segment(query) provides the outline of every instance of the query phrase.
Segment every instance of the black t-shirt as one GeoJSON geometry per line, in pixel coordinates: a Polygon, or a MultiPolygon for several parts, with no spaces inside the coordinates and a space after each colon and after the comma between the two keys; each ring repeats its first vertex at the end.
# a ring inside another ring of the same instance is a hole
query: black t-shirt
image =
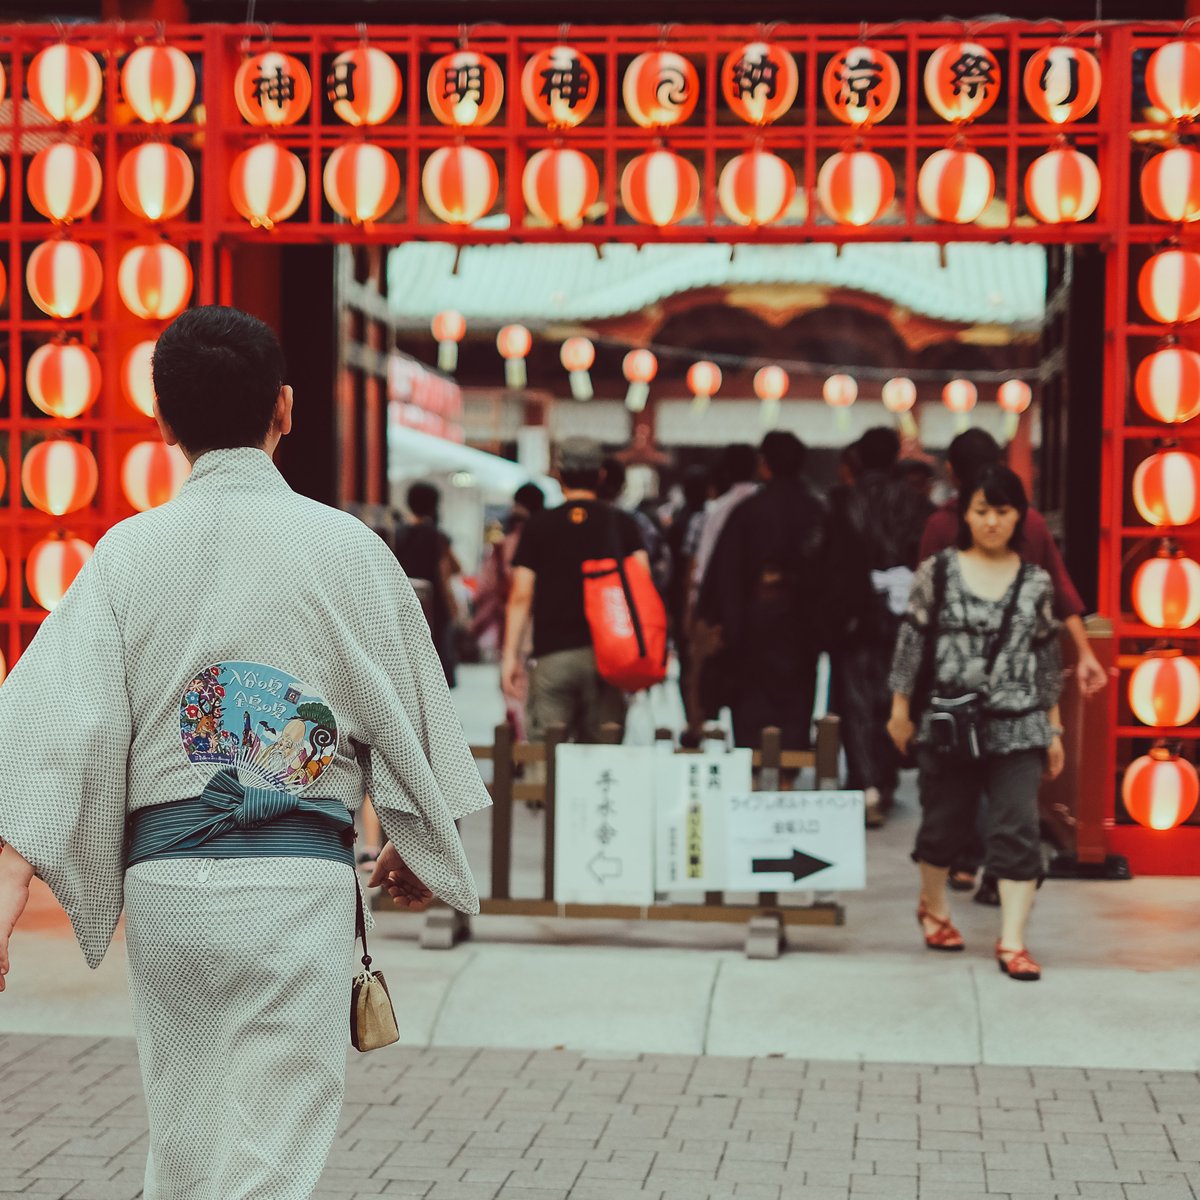
{"type": "Polygon", "coordinates": [[[645,548],[634,517],[598,500],[576,500],[532,516],[523,530],[513,561],[513,568],[526,567],[536,574],[533,604],[533,657],[591,645],[591,635],[584,612],[582,563],[589,559],[612,558],[615,541],[619,540],[622,558],[645,548]]]}

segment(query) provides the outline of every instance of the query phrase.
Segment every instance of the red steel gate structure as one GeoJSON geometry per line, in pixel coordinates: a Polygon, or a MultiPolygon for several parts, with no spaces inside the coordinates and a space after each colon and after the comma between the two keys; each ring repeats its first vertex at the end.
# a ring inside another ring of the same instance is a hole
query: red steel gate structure
{"type": "MultiPolygon", "coordinates": [[[[157,438],[153,423],[130,403],[121,377],[129,348],[156,335],[162,323],[137,317],[121,295],[121,267],[131,249],[168,243],[184,251],[194,271],[191,303],[229,302],[236,294],[235,252],[245,244],[395,244],[413,239],[455,242],[717,242],[990,241],[1100,244],[1107,255],[1107,326],[1104,343],[1103,433],[1099,610],[1113,624],[1121,681],[1107,691],[1107,738],[1098,785],[1106,848],[1130,855],[1136,870],[1200,873],[1200,824],[1157,832],[1125,820],[1120,783],[1128,764],[1159,738],[1170,738],[1194,762],[1200,729],[1147,727],[1133,716],[1127,698],[1127,673],[1164,637],[1195,658],[1200,624],[1165,631],[1133,615],[1131,579],[1169,533],[1180,550],[1200,560],[1200,527],[1164,529],[1142,521],[1131,499],[1133,469],[1168,440],[1200,451],[1200,422],[1157,423],[1133,399],[1134,370],[1164,340],[1193,341],[1190,326],[1156,322],[1139,306],[1136,283],[1145,261],[1168,244],[1188,244],[1188,225],[1157,222],[1145,214],[1137,185],[1144,160],[1189,131],[1150,110],[1142,78],[1149,53],[1188,32],[1173,24],[1006,22],[823,26],[392,27],[135,25],[0,26],[0,63],[8,77],[0,114],[0,158],[6,178],[0,208],[7,289],[3,304],[5,402],[0,416],[7,472],[0,538],[7,571],[3,608],[5,658],[13,664],[46,614],[30,587],[45,597],[72,577],[70,564],[34,552],[41,544],[77,538],[89,544],[134,509],[121,482],[126,455],[136,443],[157,438]],[[899,67],[900,100],[890,118],[857,131],[833,118],[822,98],[822,76],[831,60],[860,43],[891,55],[899,67]],[[1021,78],[1033,53],[1056,44],[1086,48],[1099,62],[1103,81],[1095,111],[1066,127],[1043,122],[1026,101],[1021,78]],[[897,180],[897,201],[886,217],[861,227],[835,224],[817,202],[817,173],[830,155],[859,144],[886,158],[897,180]],[[739,120],[722,98],[721,66],[740,47],[763,41],[788,50],[798,64],[798,95],[790,109],[762,128],[739,120]],[[322,174],[333,150],[358,139],[387,150],[399,167],[401,186],[395,206],[372,224],[352,225],[337,216],[323,193],[322,174]],[[620,177],[631,158],[664,145],[696,167],[701,186],[695,217],[663,228],[636,223],[621,201],[620,177]],[[230,200],[230,171],[238,155],[266,138],[299,156],[306,188],[298,210],[269,229],[252,227],[230,200]],[[533,55],[563,43],[589,56],[599,100],[590,116],[575,127],[551,129],[535,120],[522,102],[522,74],[533,55]],[[504,78],[504,100],[493,123],[456,130],[438,123],[431,112],[426,81],[438,58],[465,47],[494,58],[504,78]],[[577,229],[555,227],[529,213],[521,186],[525,164],[536,151],[562,145],[587,155],[599,175],[599,199],[577,229]],[[643,129],[626,113],[620,82],[635,55],[659,49],[675,50],[696,68],[700,102],[687,120],[668,129],[643,129]],[[986,158],[994,173],[996,198],[979,222],[959,225],[932,221],[918,202],[917,172],[938,149],[964,145],[986,158]],[[966,125],[950,125],[927,103],[922,72],[937,47],[962,40],[985,46],[999,67],[994,107],[966,125]],[[380,125],[358,130],[339,119],[325,90],[333,58],[366,42],[394,59],[404,83],[396,115],[380,125]],[[68,225],[55,225],[30,206],[26,177],[36,152],[60,141],[91,150],[101,166],[102,192],[94,211],[68,225]],[[448,225],[433,214],[422,192],[422,171],[437,149],[464,144],[486,153],[495,165],[500,185],[489,213],[473,224],[448,225]],[[1029,165],[1065,139],[1099,166],[1100,205],[1087,220],[1047,225],[1031,215],[1023,187],[1029,165]],[[138,120],[122,90],[121,65],[137,47],[156,43],[185,52],[198,77],[195,103],[174,123],[159,126],[138,120]],[[729,160],[758,147],[787,161],[806,204],[794,204],[780,220],[755,227],[732,222],[719,203],[718,181],[729,160]],[[167,142],[185,152],[196,177],[191,202],[173,219],[149,223],[126,208],[117,188],[120,163],[146,142],[167,142]],[[235,102],[235,74],[246,58],[269,49],[297,57],[312,81],[312,100],[295,123],[269,129],[247,122],[235,102]],[[59,124],[26,99],[34,56],[64,39],[95,56],[103,76],[98,108],[82,121],[59,124]],[[100,365],[100,392],[93,408],[70,418],[45,415],[31,401],[26,376],[29,359],[42,344],[68,342],[92,348],[100,365]],[[93,452],[99,485],[92,502],[59,516],[31,506],[21,480],[24,457],[45,440],[69,440],[93,452]],[[97,301],[76,317],[55,319],[36,306],[30,287],[70,286],[70,280],[27,281],[29,259],[43,243],[91,245],[99,254],[103,277],[97,301]]],[[[154,278],[127,285],[155,289],[154,278]]]]}

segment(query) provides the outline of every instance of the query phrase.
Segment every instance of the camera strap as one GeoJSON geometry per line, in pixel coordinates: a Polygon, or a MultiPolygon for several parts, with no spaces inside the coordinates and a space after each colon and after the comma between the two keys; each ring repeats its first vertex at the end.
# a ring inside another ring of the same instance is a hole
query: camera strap
{"type": "Polygon", "coordinates": [[[991,641],[985,665],[985,677],[990,685],[991,674],[996,664],[1000,652],[1007,640],[1019,598],[1027,567],[1026,561],[1022,558],[1017,574],[1011,587],[1007,603],[1002,615],[1000,624],[991,641]]]}

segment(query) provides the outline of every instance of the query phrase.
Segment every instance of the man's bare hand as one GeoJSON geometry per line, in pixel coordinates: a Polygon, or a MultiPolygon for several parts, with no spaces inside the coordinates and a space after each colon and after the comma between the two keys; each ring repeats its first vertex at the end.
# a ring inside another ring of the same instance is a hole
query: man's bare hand
{"type": "Polygon", "coordinates": [[[10,846],[6,846],[0,854],[0,993],[5,990],[7,975],[10,969],[9,952],[9,940],[28,902],[32,867],[10,846]]]}
{"type": "Polygon", "coordinates": [[[1108,682],[1108,676],[1105,670],[1093,653],[1081,657],[1077,665],[1077,678],[1079,689],[1086,698],[1096,694],[1105,688],[1108,682]]]}
{"type": "Polygon", "coordinates": [[[369,886],[383,886],[398,907],[415,912],[425,911],[435,899],[430,890],[403,861],[392,844],[388,842],[379,856],[369,882],[369,886]]]}

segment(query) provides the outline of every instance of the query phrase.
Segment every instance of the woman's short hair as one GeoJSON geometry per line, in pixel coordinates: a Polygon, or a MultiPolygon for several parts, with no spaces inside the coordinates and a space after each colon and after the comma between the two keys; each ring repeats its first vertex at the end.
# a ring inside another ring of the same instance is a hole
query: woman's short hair
{"type": "Polygon", "coordinates": [[[958,545],[960,549],[969,549],[973,543],[972,534],[966,520],[966,514],[978,492],[982,491],[988,503],[996,507],[1011,507],[1016,509],[1019,515],[1010,544],[1011,548],[1018,550],[1029,507],[1029,502],[1022,480],[1009,468],[1001,464],[994,464],[979,471],[971,483],[960,491],[958,501],[959,522],[958,545]]]}

